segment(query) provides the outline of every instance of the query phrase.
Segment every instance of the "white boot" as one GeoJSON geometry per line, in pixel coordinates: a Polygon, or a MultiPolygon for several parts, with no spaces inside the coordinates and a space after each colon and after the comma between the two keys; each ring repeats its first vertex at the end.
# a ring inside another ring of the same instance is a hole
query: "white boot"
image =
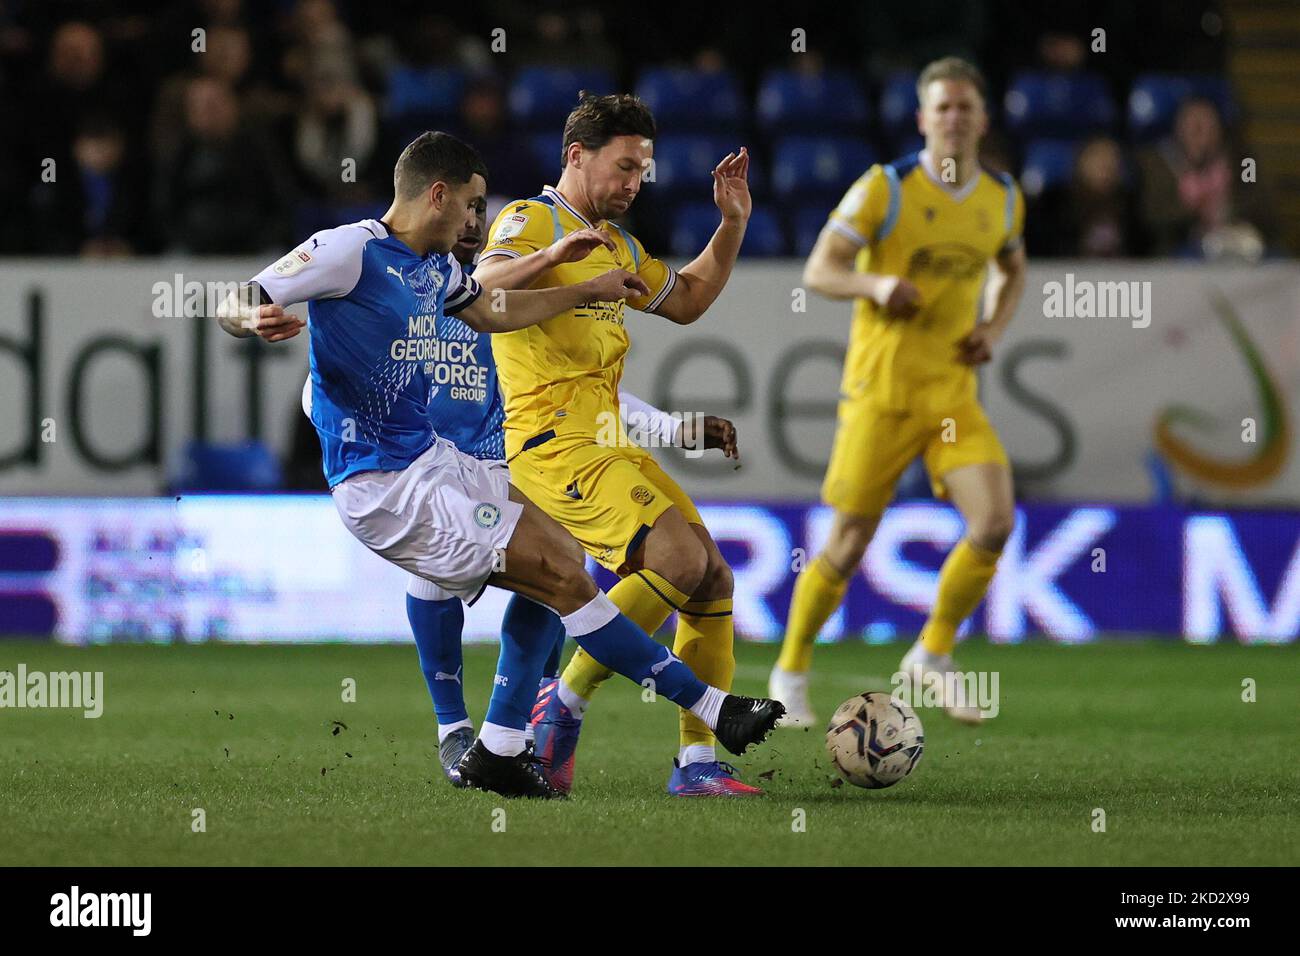
{"type": "Polygon", "coordinates": [[[772,670],[769,681],[769,697],[785,705],[786,713],[777,726],[782,727],[802,727],[815,725],[817,721],[808,699],[808,674],[783,670],[778,666],[772,670]]]}
{"type": "MultiPolygon", "coordinates": [[[[937,679],[926,675],[938,674],[941,681],[946,674],[956,673],[957,669],[950,655],[936,655],[926,650],[919,638],[905,654],[899,665],[900,671],[909,674],[912,690],[912,706],[917,707],[920,702],[922,689],[927,686],[927,680],[932,681],[937,679]]],[[[963,723],[977,725],[982,722],[980,710],[967,702],[963,680],[954,680],[941,685],[952,690],[952,694],[945,693],[943,708],[948,715],[963,723]]]]}

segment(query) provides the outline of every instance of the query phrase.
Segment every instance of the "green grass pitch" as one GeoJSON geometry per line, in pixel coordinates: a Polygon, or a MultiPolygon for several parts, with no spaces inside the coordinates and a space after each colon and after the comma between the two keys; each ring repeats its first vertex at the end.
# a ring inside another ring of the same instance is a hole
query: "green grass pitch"
{"type": "MultiPolygon", "coordinates": [[[[927,737],[924,757],[910,778],[885,792],[833,786],[820,731],[781,731],[736,763],[768,796],[746,801],[672,799],[663,790],[676,746],[677,709],[666,699],[647,704],[627,681],[610,682],[593,704],[579,752],[574,796],[566,802],[505,801],[491,794],[452,791],[436,768],[433,720],[413,646],[188,647],[110,646],[84,649],[0,640],[0,669],[104,671],[105,714],[93,721],[77,711],[0,709],[0,865],[419,865],[676,864],[1293,865],[1300,861],[1300,652],[1286,648],[1112,642],[1080,647],[962,645],[962,667],[999,671],[1002,713],[977,728],[961,727],[935,711],[920,710],[927,737]],[[344,678],[356,680],[356,702],[341,700],[344,678]],[[1256,681],[1256,702],[1242,701],[1243,679],[1256,681]],[[206,814],[206,832],[192,832],[195,808],[206,814]],[[1093,831],[1096,808],[1105,811],[1105,832],[1093,831]]],[[[904,646],[852,644],[818,647],[813,701],[825,718],[841,700],[861,690],[884,689],[904,646]]],[[[465,653],[471,715],[482,719],[496,649],[476,646],[465,653]]],[[[775,647],[739,644],[736,690],[761,693],[775,647]]]]}

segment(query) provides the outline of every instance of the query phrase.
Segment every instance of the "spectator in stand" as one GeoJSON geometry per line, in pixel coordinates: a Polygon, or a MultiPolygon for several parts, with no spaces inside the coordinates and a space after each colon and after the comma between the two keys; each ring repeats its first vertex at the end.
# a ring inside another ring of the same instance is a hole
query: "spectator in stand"
{"type": "Polygon", "coordinates": [[[1136,194],[1126,181],[1123,154],[1119,144],[1108,136],[1096,136],[1086,142],[1078,151],[1070,183],[1045,190],[1032,204],[1026,219],[1026,244],[1031,255],[1053,257],[1109,258],[1142,256],[1146,254],[1149,246],[1141,220],[1136,194]]]}
{"type": "Polygon", "coordinates": [[[1262,255],[1269,241],[1273,223],[1262,184],[1242,182],[1239,154],[1228,149],[1221,117],[1213,101],[1191,97],[1179,106],[1172,137],[1140,154],[1143,190],[1142,219],[1154,237],[1155,255],[1227,256],[1254,259],[1262,255]]]}
{"type": "Polygon", "coordinates": [[[299,114],[294,139],[294,158],[305,188],[318,198],[339,203],[356,203],[372,198],[365,175],[375,150],[378,131],[376,108],[369,95],[355,83],[350,74],[335,67],[325,66],[314,71],[308,81],[305,106],[299,114]]]}
{"type": "Polygon", "coordinates": [[[27,145],[34,160],[54,158],[57,165],[71,164],[73,138],[81,122],[90,114],[107,114],[121,121],[127,111],[120,94],[107,75],[105,45],[100,31],[88,23],[73,21],[60,25],[52,35],[45,72],[36,79],[20,105],[23,134],[16,140],[27,145]]]}
{"type": "Polygon", "coordinates": [[[238,102],[232,90],[216,78],[202,77],[192,80],[186,92],[186,137],[173,160],[160,171],[156,216],[166,231],[168,251],[207,254],[263,252],[283,248],[290,239],[288,227],[292,184],[283,167],[283,161],[263,137],[253,135],[241,125],[238,102]]]}
{"type": "Polygon", "coordinates": [[[191,81],[198,76],[214,77],[237,93],[243,122],[268,134],[299,105],[296,98],[286,93],[276,94],[254,79],[252,71],[252,49],[248,32],[243,26],[214,26],[207,31],[205,51],[191,54],[192,68],[172,75],[163,82],[155,103],[150,136],[152,153],[156,162],[165,163],[175,155],[185,136],[185,98],[191,81]]]}
{"type": "Polygon", "coordinates": [[[511,199],[535,195],[543,184],[558,176],[559,166],[558,147],[553,169],[539,169],[530,150],[523,148],[510,127],[503,87],[497,80],[487,77],[475,81],[465,90],[460,109],[461,133],[466,141],[473,145],[483,159],[489,171],[488,190],[498,201],[489,200],[490,210],[511,199]]]}
{"type": "Polygon", "coordinates": [[[304,90],[308,85],[315,69],[332,69],[351,77],[358,76],[358,65],[351,33],[339,17],[332,0],[299,0],[292,17],[287,49],[282,60],[282,71],[285,77],[304,90]]]}
{"type": "Polygon", "coordinates": [[[32,189],[32,242],[42,254],[78,254],[91,257],[125,256],[140,251],[147,241],[147,198],[138,158],[128,157],[125,133],[115,120],[103,115],[84,120],[74,138],[72,174],[66,172],[54,182],[32,189]]]}

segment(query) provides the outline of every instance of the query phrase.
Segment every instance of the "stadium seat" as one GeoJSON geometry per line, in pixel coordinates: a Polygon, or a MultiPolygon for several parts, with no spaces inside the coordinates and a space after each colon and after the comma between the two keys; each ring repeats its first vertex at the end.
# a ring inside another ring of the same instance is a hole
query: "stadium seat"
{"type": "MultiPolygon", "coordinates": [[[[694,257],[705,246],[718,226],[720,217],[717,207],[711,202],[688,202],[677,207],[673,212],[670,245],[673,256],[694,257]]],[[[741,248],[741,255],[748,257],[772,257],[786,254],[787,246],[784,233],[776,215],[767,208],[755,206],[752,213],[741,248]]]]}
{"type": "Polygon", "coordinates": [[[398,66],[389,71],[386,114],[391,119],[417,118],[432,121],[454,117],[458,112],[466,81],[463,70],[398,66]]]}
{"type": "Polygon", "coordinates": [[[734,75],[727,71],[703,72],[678,68],[651,68],[642,72],[635,91],[655,114],[656,121],[661,128],[707,130],[715,133],[731,131],[743,127],[746,115],[739,85],[734,75]]]}
{"type": "Polygon", "coordinates": [[[1035,198],[1046,190],[1067,183],[1071,178],[1080,143],[1070,140],[1041,139],[1032,141],[1027,145],[1019,180],[1026,197],[1035,198]]]}
{"type": "Polygon", "coordinates": [[[1017,73],[1009,85],[1004,100],[1007,128],[1021,138],[1047,137],[1080,139],[1092,133],[1109,130],[1115,122],[1116,108],[1103,76],[1090,73],[1026,72],[1017,73]]]}
{"type": "Polygon", "coordinates": [[[559,164],[562,152],[563,136],[559,128],[548,132],[538,132],[528,136],[528,147],[540,168],[547,170],[556,170],[554,175],[558,178],[559,164]]]}
{"type": "Polygon", "coordinates": [[[1128,103],[1128,124],[1130,136],[1134,141],[1144,142],[1166,135],[1172,128],[1176,112],[1183,100],[1191,96],[1205,97],[1216,104],[1226,123],[1235,119],[1235,105],[1228,81],[1221,76],[1202,74],[1165,74],[1149,73],[1137,76],[1131,88],[1128,103]]]}
{"type": "Polygon", "coordinates": [[[892,144],[905,137],[916,135],[915,114],[919,106],[915,90],[918,74],[910,71],[901,71],[890,74],[884,81],[879,102],[879,115],[881,127],[892,144]]]}
{"type": "Polygon", "coordinates": [[[862,131],[869,119],[868,103],[854,75],[847,71],[828,71],[812,74],[789,70],[775,70],[767,73],[760,83],[757,102],[757,118],[759,127],[769,133],[806,132],[848,132],[862,131]]]}
{"type": "Polygon", "coordinates": [[[260,441],[249,440],[238,444],[224,445],[193,441],[186,444],[169,478],[170,493],[195,492],[269,492],[283,489],[281,463],[268,446],[260,441]]]}
{"type": "Polygon", "coordinates": [[[846,137],[789,137],[778,142],[773,151],[772,182],[774,194],[784,200],[796,200],[805,198],[837,201],[847,188],[877,160],[875,150],[861,139],[846,137]]]}
{"type": "Polygon", "coordinates": [[[794,246],[793,254],[800,257],[806,257],[811,251],[822,229],[825,225],[833,206],[827,205],[824,209],[811,205],[800,205],[795,208],[792,218],[791,227],[794,246]]]}
{"type": "Polygon", "coordinates": [[[551,67],[531,67],[520,70],[509,91],[509,106],[514,119],[523,127],[529,129],[560,127],[577,102],[578,93],[582,90],[600,94],[611,92],[615,86],[613,78],[607,71],[599,69],[576,70],[551,67]]]}
{"type": "MultiPolygon", "coordinates": [[[[712,135],[672,135],[663,137],[654,144],[653,194],[665,196],[696,195],[712,188],[711,172],[728,153],[736,151],[742,143],[738,139],[712,135]]],[[[756,160],[751,156],[749,179],[752,193],[761,194],[763,190],[763,177],[756,160]]]]}

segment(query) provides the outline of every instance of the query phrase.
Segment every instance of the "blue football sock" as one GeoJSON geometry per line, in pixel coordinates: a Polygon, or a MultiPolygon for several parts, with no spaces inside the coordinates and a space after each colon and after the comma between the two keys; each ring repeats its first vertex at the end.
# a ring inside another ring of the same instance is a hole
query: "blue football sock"
{"type": "Polygon", "coordinates": [[[435,601],[416,598],[408,593],[406,602],[408,619],[414,635],[421,666],[432,700],[438,723],[443,726],[468,719],[462,684],[462,650],[461,645],[464,613],[461,601],[456,598],[435,601]]]}
{"type": "Polygon", "coordinates": [[[550,609],[518,595],[513,595],[507,607],[502,623],[502,637],[496,678],[485,721],[508,728],[522,730],[527,725],[537,693],[538,685],[550,656],[556,655],[557,635],[560,643],[564,639],[564,629],[559,617],[550,609]]]}
{"type": "Polygon", "coordinates": [[[702,698],[708,688],[692,671],[666,648],[652,639],[630,619],[621,613],[602,591],[587,605],[562,619],[567,634],[601,664],[643,686],[647,680],[653,681],[655,692],[668,698],[684,708],[690,708],[702,698]]]}

